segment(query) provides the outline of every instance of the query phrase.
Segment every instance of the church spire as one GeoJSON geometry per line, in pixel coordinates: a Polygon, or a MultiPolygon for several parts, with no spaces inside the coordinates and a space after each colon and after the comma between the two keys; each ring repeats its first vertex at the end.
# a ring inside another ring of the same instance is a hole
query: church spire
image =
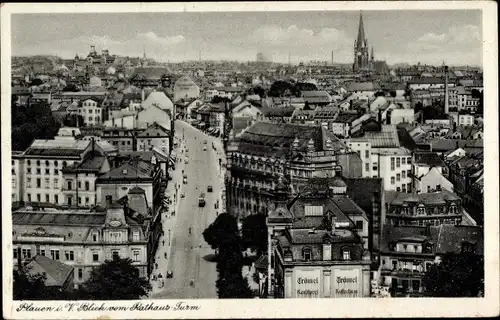
{"type": "Polygon", "coordinates": [[[371,61],[374,61],[374,50],[372,45],[371,50],[371,61]]]}
{"type": "Polygon", "coordinates": [[[358,47],[362,47],[365,46],[365,37],[363,21],[362,13],[360,12],[359,26],[358,29],[357,45],[358,47]]]}

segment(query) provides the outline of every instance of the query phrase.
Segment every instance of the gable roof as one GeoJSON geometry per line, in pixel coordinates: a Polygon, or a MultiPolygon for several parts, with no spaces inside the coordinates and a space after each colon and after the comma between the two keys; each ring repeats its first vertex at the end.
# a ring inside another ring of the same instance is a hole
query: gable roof
{"type": "Polygon", "coordinates": [[[70,266],[58,261],[53,260],[45,256],[41,255],[37,255],[28,263],[29,273],[32,274],[44,273],[46,277],[45,285],[50,287],[54,286],[58,287],[62,287],[71,275],[73,268],[70,266]]]}
{"type": "Polygon", "coordinates": [[[132,181],[141,180],[148,180],[153,178],[154,169],[154,165],[150,163],[137,159],[133,159],[129,161],[101,176],[95,181],[98,183],[102,183],[107,181],[118,180],[128,180],[132,181]]]}

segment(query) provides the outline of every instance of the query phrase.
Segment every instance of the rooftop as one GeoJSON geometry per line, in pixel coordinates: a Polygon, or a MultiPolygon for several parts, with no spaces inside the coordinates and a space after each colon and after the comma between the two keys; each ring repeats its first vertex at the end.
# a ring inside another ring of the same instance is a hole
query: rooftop
{"type": "Polygon", "coordinates": [[[46,278],[45,285],[51,287],[53,286],[58,287],[62,287],[70,276],[73,269],[74,268],[61,262],[53,260],[45,256],[41,255],[36,255],[28,264],[28,269],[30,274],[45,274],[46,278]]]}

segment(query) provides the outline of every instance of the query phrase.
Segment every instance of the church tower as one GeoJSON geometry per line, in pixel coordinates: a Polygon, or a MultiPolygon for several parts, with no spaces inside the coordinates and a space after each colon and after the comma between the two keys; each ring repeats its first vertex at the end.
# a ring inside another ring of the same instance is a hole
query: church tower
{"type": "Polygon", "coordinates": [[[365,36],[364,29],[362,14],[360,13],[358,32],[357,40],[355,40],[354,45],[354,56],[353,71],[356,72],[365,69],[369,68],[370,59],[369,54],[368,42],[365,36]]]}

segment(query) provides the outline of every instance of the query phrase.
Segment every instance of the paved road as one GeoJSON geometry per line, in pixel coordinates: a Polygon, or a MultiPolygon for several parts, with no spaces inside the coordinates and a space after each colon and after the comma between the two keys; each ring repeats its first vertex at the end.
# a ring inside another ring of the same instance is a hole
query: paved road
{"type": "MultiPolygon", "coordinates": [[[[217,211],[214,207],[216,200],[221,198],[222,182],[218,159],[223,156],[220,149],[216,152],[212,148],[212,138],[183,122],[177,120],[175,126],[176,135],[180,137],[184,136],[184,140],[188,149],[187,154],[190,162],[186,165],[182,164],[188,177],[188,184],[183,185],[181,180],[177,180],[181,187],[180,192],[185,192],[185,198],[178,197],[177,208],[175,216],[165,220],[164,226],[165,230],[165,241],[168,242],[170,229],[171,245],[169,249],[168,262],[164,259],[160,259],[158,269],[155,273],[162,272],[164,277],[167,270],[173,270],[173,278],[165,279],[165,286],[161,288],[154,288],[151,298],[157,299],[210,298],[217,298],[215,283],[217,276],[215,262],[211,261],[214,252],[203,239],[202,231],[215,220],[217,211]],[[206,206],[202,208],[198,207],[198,198],[202,192],[205,193],[206,206]],[[207,150],[203,151],[203,140],[207,140],[207,150]],[[213,192],[207,192],[207,185],[213,185],[213,192]],[[194,279],[194,286],[190,285],[190,279],[194,279]],[[193,229],[190,235],[189,228],[193,229]]],[[[187,153],[177,150],[177,156],[182,157],[187,153]]]]}

